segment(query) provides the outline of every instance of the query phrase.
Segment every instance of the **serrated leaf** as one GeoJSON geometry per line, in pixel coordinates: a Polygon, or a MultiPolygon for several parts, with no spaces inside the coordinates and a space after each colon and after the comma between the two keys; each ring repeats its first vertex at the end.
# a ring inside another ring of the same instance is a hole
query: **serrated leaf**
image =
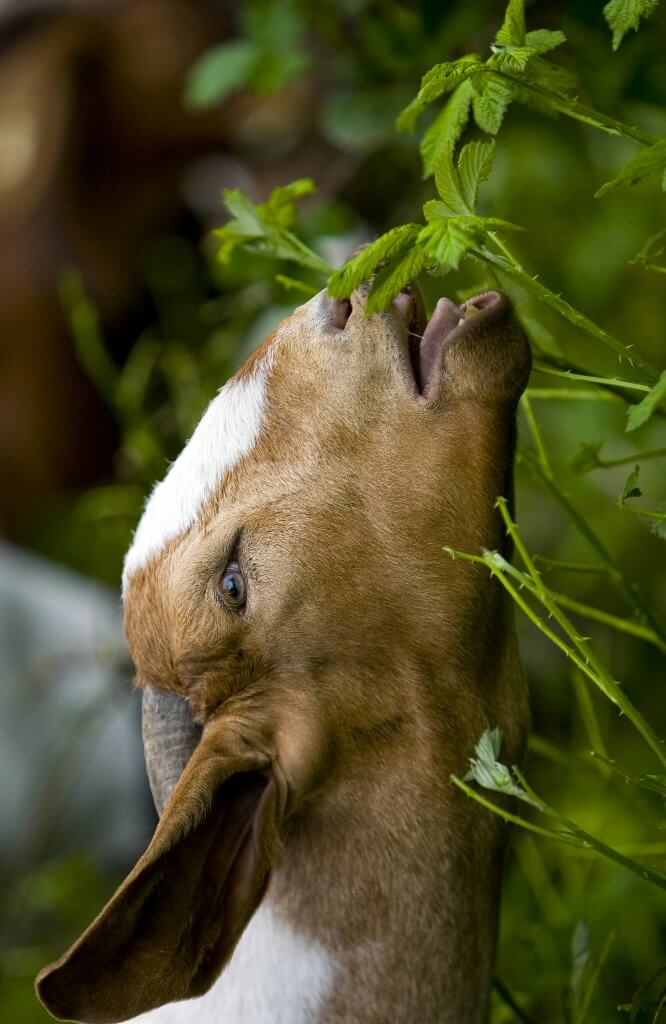
{"type": "Polygon", "coordinates": [[[256,205],[240,190],[223,189],[224,203],[233,219],[233,226],[236,232],[251,237],[255,235],[260,236],[265,233],[265,228],[260,219],[256,205]]]}
{"type": "Polygon", "coordinates": [[[509,768],[498,760],[502,741],[502,734],[499,728],[484,731],[475,748],[475,757],[470,758],[470,769],[464,777],[464,781],[474,781],[484,788],[507,795],[515,797],[541,810],[539,805],[514,778],[509,768]]]}
{"type": "Polygon", "coordinates": [[[443,156],[435,171],[435,184],[441,200],[440,204],[450,214],[456,215],[461,214],[469,214],[473,212],[466,203],[463,194],[458,170],[453,161],[453,156],[452,152],[446,152],[443,156]]]}
{"type": "Polygon", "coordinates": [[[662,372],[658,381],[642,401],[628,410],[626,431],[630,432],[641,426],[649,420],[659,406],[666,401],[666,370],[662,372]]]}
{"type": "Polygon", "coordinates": [[[575,74],[564,67],[554,63],[539,56],[535,56],[529,63],[522,76],[526,85],[532,84],[553,92],[557,94],[559,98],[565,98],[575,93],[577,89],[577,80],[575,74]]]}
{"type": "Polygon", "coordinates": [[[464,255],[479,244],[484,232],[473,223],[477,218],[448,217],[435,220],[425,226],[419,235],[418,242],[427,253],[431,260],[446,268],[457,269],[464,255]]]}
{"type": "Polygon", "coordinates": [[[527,33],[525,37],[525,44],[533,49],[536,54],[541,54],[551,51],[566,42],[566,37],[563,31],[557,30],[553,31],[545,29],[539,29],[527,33]]]}
{"type": "Polygon", "coordinates": [[[445,153],[452,153],[468,122],[471,102],[474,91],[470,80],[466,80],[456,88],[436,118],[423,135],[420,146],[424,169],[424,177],[429,177],[445,153]]]}
{"type": "Polygon", "coordinates": [[[472,250],[480,248],[489,231],[505,229],[511,230],[517,227],[498,218],[488,218],[471,215],[450,216],[444,208],[442,217],[437,209],[438,201],[432,201],[426,205],[426,215],[430,220],[418,235],[417,244],[424,248],[431,260],[446,269],[457,269],[463,257],[472,250]]]}
{"type": "Polygon", "coordinates": [[[602,186],[595,194],[597,198],[601,197],[611,190],[619,188],[625,185],[634,186],[663,175],[666,170],[666,137],[659,140],[652,145],[641,150],[623,167],[616,177],[602,186]]]}
{"type": "Polygon", "coordinates": [[[610,0],[603,9],[604,16],[613,33],[613,39],[612,44],[613,50],[617,50],[625,34],[631,29],[638,31],[640,19],[649,17],[657,8],[659,0],[610,0]]]}
{"type": "Polygon", "coordinates": [[[604,443],[579,442],[578,450],[571,463],[571,467],[576,474],[584,474],[598,467],[600,463],[600,454],[604,443]]]}
{"type": "Polygon", "coordinates": [[[427,255],[422,249],[414,248],[407,254],[381,269],[375,279],[366,306],[366,316],[383,310],[407,284],[411,283],[425,267],[428,261],[427,255]]]}
{"type": "Polygon", "coordinates": [[[263,222],[277,227],[290,229],[295,226],[297,214],[296,200],[312,194],[316,192],[315,182],[309,178],[301,178],[287,185],[275,188],[266,202],[258,207],[260,217],[263,222]]]}
{"type": "Polygon", "coordinates": [[[499,68],[506,67],[509,71],[514,70],[522,71],[525,70],[530,60],[537,56],[537,51],[531,47],[527,46],[507,46],[501,47],[495,44],[490,47],[497,59],[493,64],[499,68]]]}
{"type": "Polygon", "coordinates": [[[482,62],[477,54],[471,54],[455,61],[442,63],[434,66],[424,76],[417,96],[411,102],[399,115],[396,121],[396,128],[400,131],[413,131],[421,114],[431,102],[450,91],[469,78],[482,62]]]}
{"type": "Polygon", "coordinates": [[[525,41],[525,37],[526,31],[525,27],[524,0],[510,0],[506,9],[503,23],[495,38],[495,42],[504,46],[509,45],[522,46],[525,41]]]}
{"type": "Polygon", "coordinates": [[[227,208],[232,215],[232,219],[225,225],[212,233],[221,241],[218,257],[222,263],[228,263],[237,245],[245,245],[253,250],[275,258],[287,259],[328,276],[332,268],[284,225],[294,223],[296,217],[294,202],[297,197],[309,194],[315,189],[310,179],[300,179],[290,185],[275,189],[265,204],[255,205],[241,190],[225,190],[223,194],[227,208]]]}
{"type": "Polygon", "coordinates": [[[467,144],[462,148],[458,162],[458,172],[463,198],[468,208],[472,211],[476,211],[479,185],[489,177],[493,164],[495,145],[494,141],[486,142],[477,141],[467,144]]]}
{"type": "Polygon", "coordinates": [[[642,491],[638,485],[640,474],[640,468],[637,463],[625,482],[622,494],[621,501],[633,498],[637,498],[642,496],[642,491]]]}
{"type": "Polygon", "coordinates": [[[369,279],[380,262],[390,260],[401,254],[412,245],[420,230],[420,225],[407,224],[392,229],[367,246],[350,261],[331,276],[328,283],[329,294],[338,298],[347,298],[361,284],[369,279]]]}
{"type": "Polygon", "coordinates": [[[512,100],[513,90],[512,85],[493,75],[487,74],[476,83],[476,92],[473,98],[473,108],[474,118],[478,127],[492,135],[496,135],[501,126],[506,111],[512,100]]]}
{"type": "Polygon", "coordinates": [[[247,83],[261,56],[261,51],[252,40],[235,40],[220,45],[206,51],[195,63],[187,76],[184,97],[184,104],[191,109],[206,109],[219,103],[231,92],[247,83]]]}

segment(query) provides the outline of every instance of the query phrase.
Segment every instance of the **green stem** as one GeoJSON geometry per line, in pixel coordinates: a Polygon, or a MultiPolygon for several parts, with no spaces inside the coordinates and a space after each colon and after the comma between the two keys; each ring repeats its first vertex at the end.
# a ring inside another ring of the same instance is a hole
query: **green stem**
{"type": "Polygon", "coordinates": [[[607,567],[594,563],[571,562],[552,559],[535,553],[534,561],[542,564],[547,568],[557,569],[579,573],[600,574],[608,574],[607,567]]]}
{"type": "Polygon", "coordinates": [[[585,331],[631,364],[639,367],[652,382],[656,383],[659,373],[653,365],[573,307],[564,299],[550,290],[536,278],[529,274],[494,232],[488,232],[488,236],[501,252],[503,256],[499,256],[486,249],[475,250],[474,255],[486,265],[495,266],[524,285],[528,286],[531,292],[565,318],[579,328],[585,331]]]}
{"type": "Polygon", "coordinates": [[[586,638],[582,637],[571,621],[561,610],[553,595],[543,583],[509,513],[506,500],[502,498],[497,501],[505,526],[529,572],[531,581],[517,571],[510,563],[506,563],[506,572],[517,574],[526,587],[537,597],[576,648],[588,670],[584,673],[592,678],[605,695],[624,713],[658,756],[662,764],[666,766],[666,752],[662,743],[651,727],[593,651],[586,638]]]}
{"type": "Polygon", "coordinates": [[[550,107],[565,116],[598,129],[612,135],[625,138],[644,146],[651,146],[656,141],[653,137],[635,126],[627,125],[596,110],[551,89],[512,75],[495,67],[481,65],[478,70],[488,72],[517,86],[547,99],[550,107]]]}
{"type": "Polygon", "coordinates": [[[464,781],[452,774],[450,778],[453,783],[467,795],[487,809],[498,815],[508,823],[517,825],[533,833],[549,839],[554,839],[571,846],[578,846],[574,837],[559,833],[536,825],[523,818],[508,811],[491,801],[469,786],[464,781]]]}
{"type": "Polygon", "coordinates": [[[546,476],[537,460],[525,453],[522,457],[528,467],[533,471],[562,507],[577,529],[595,551],[610,576],[622,592],[629,603],[661,639],[666,643],[666,633],[644,598],[638,585],[629,583],[622,572],[596,534],[592,531],[587,522],[578,512],[554,481],[546,476]]]}
{"type": "Polygon", "coordinates": [[[525,393],[532,399],[541,400],[572,401],[605,401],[622,403],[622,396],[605,390],[585,389],[549,388],[529,387],[525,393]]]}
{"type": "Polygon", "coordinates": [[[659,448],[655,449],[651,449],[621,457],[613,459],[599,459],[596,468],[608,468],[635,463],[638,461],[645,461],[666,456],[666,448],[659,448]]]}
{"type": "Polygon", "coordinates": [[[543,468],[544,473],[551,479],[553,476],[552,467],[548,456],[540,429],[533,410],[529,395],[526,391],[522,397],[521,402],[534,442],[538,458],[543,468]]]}
{"type": "Polygon", "coordinates": [[[651,389],[649,385],[612,378],[602,377],[580,373],[569,370],[558,369],[542,359],[538,359],[533,361],[533,369],[544,374],[571,380],[578,380],[599,385],[605,388],[621,388],[648,393],[651,389]]]}
{"type": "MultiPolygon", "coordinates": [[[[572,681],[578,704],[580,715],[586,731],[588,739],[593,749],[597,750],[605,757],[607,753],[601,730],[588,687],[585,678],[579,672],[573,671],[572,676],[572,681]]],[[[608,769],[605,769],[605,774],[608,774],[608,769]]],[[[604,762],[599,762],[601,766],[604,762]]]]}
{"type": "Polygon", "coordinates": [[[566,595],[549,590],[550,597],[559,605],[590,619],[598,621],[612,628],[635,636],[652,644],[666,654],[666,643],[650,628],[634,620],[619,617],[605,611],[578,601],[566,595]]]}
{"type": "MultiPolygon", "coordinates": [[[[542,812],[563,825],[566,831],[557,831],[540,827],[517,815],[511,813],[479,793],[452,773],[450,780],[467,795],[487,809],[492,811],[504,820],[534,833],[570,846],[591,848],[604,857],[625,868],[645,880],[666,891],[666,877],[636,862],[604,843],[552,808],[540,801],[542,812]]],[[[516,773],[520,780],[524,781],[517,771],[516,773]]],[[[528,786],[526,791],[531,792],[528,786]]]]}
{"type": "Polygon", "coordinates": [[[495,977],[493,983],[495,989],[501,998],[512,1011],[521,1024],[534,1024],[533,1020],[522,1009],[516,1002],[510,991],[499,977],[495,977]]]}
{"type": "MultiPolygon", "coordinates": [[[[536,578],[531,579],[506,561],[503,569],[487,555],[482,557],[446,549],[451,555],[472,562],[484,564],[509,592],[515,602],[533,623],[578,667],[631,722],[657,756],[661,764],[666,766],[666,753],[662,743],[651,727],[593,652],[588,643],[550,597],[548,590],[544,587],[528,555],[528,559],[536,578]],[[575,647],[570,647],[564,640],[552,631],[530,607],[519,592],[507,579],[508,572],[517,578],[521,587],[539,599],[550,615],[560,626],[575,647]]],[[[519,539],[515,544],[521,554],[524,547],[519,539]]]]}
{"type": "Polygon", "coordinates": [[[666,513],[651,510],[636,508],[620,500],[619,507],[624,510],[639,516],[659,521],[666,521],[666,513]]]}

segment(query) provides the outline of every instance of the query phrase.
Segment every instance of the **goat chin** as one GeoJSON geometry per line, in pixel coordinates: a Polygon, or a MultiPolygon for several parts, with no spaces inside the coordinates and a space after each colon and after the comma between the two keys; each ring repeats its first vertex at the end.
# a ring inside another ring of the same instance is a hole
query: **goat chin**
{"type": "Polygon", "coordinates": [[[511,506],[516,405],[530,370],[529,346],[505,296],[489,291],[460,306],[441,298],[428,325],[414,289],[408,289],[385,314],[366,317],[367,287],[342,301],[322,293],[295,311],[214,398],[187,446],[150,497],[126,560],[124,578],[125,632],[144,695],[144,733],[151,786],[161,817],[148,849],[101,913],[65,955],[38,976],[38,995],[56,1017],[96,1024],[132,1019],[159,1024],[384,1024],[480,1024],[485,1019],[492,976],[506,826],[451,784],[450,775],[464,775],[478,738],[488,726],[502,729],[504,760],[519,764],[526,742],[528,707],[509,598],[484,569],[442,551],[512,553],[496,503],[503,496],[511,506]]]}

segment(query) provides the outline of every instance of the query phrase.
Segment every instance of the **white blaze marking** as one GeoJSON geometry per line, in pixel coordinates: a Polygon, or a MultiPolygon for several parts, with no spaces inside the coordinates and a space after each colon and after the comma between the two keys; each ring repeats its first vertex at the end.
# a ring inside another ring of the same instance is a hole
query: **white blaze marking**
{"type": "Polygon", "coordinates": [[[210,403],[186,446],[170,468],[166,476],[154,489],[146,505],[124,563],[123,584],[171,539],[191,527],[205,502],[223,478],[257,442],[263,421],[266,401],[266,384],[271,362],[269,355],[261,359],[250,376],[229,380],[210,403]]]}
{"type": "Polygon", "coordinates": [[[230,962],[207,994],[199,998],[166,1005],[133,1019],[136,1024],[316,1024],[322,1007],[333,986],[336,964],[331,954],[317,942],[308,941],[277,916],[265,902],[256,912],[242,936],[230,962]]]}

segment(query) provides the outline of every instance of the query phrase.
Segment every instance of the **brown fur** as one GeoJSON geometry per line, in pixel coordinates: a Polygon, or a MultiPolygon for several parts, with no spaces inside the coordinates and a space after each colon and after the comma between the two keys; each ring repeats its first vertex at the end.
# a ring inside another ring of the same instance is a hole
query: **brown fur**
{"type": "MultiPolygon", "coordinates": [[[[449,559],[442,546],[473,552],[506,546],[494,499],[511,487],[515,406],[529,369],[529,349],[506,301],[476,316],[473,326],[444,349],[438,393],[429,403],[417,396],[407,363],[404,327],[393,312],[364,319],[365,291],[354,294],[352,316],[343,331],[327,325],[324,300],[301,308],[271,339],[275,364],[269,382],[268,420],[257,447],[228,475],[195,524],[130,579],[126,600],[126,630],[139,681],[183,693],[205,728],[200,746],[178,785],[147,853],[92,928],[40,982],[48,1005],[49,986],[81,986],[94,968],[95,1006],[83,999],[80,1020],[109,1021],[193,992],[199,946],[174,942],[172,921],[148,895],[134,896],[137,877],[203,827],[219,837],[214,774],[204,786],[196,774],[212,755],[229,767],[239,747],[264,761],[284,804],[270,816],[282,846],[263,860],[259,873],[273,871],[267,896],[281,914],[336,955],[340,966],[333,992],[319,1019],[326,1024],[400,1022],[471,1024],[485,1018],[493,961],[505,829],[450,784],[449,773],[463,774],[476,741],[486,726],[502,727],[508,761],[520,759],[527,727],[527,702],[509,602],[484,568],[449,559]],[[246,613],[235,617],[219,607],[214,583],[236,538],[249,589],[246,613]],[[152,980],[167,975],[170,984],[159,994],[152,980]],[[215,811],[202,816],[203,801],[215,811]]],[[[230,926],[208,915],[197,927],[198,942],[219,952],[209,982],[226,961],[255,903],[241,899],[242,908],[230,926]]],[[[233,884],[211,878],[205,857],[197,885],[234,900],[233,884]]],[[[227,876],[248,871],[243,854],[227,876]]]]}

